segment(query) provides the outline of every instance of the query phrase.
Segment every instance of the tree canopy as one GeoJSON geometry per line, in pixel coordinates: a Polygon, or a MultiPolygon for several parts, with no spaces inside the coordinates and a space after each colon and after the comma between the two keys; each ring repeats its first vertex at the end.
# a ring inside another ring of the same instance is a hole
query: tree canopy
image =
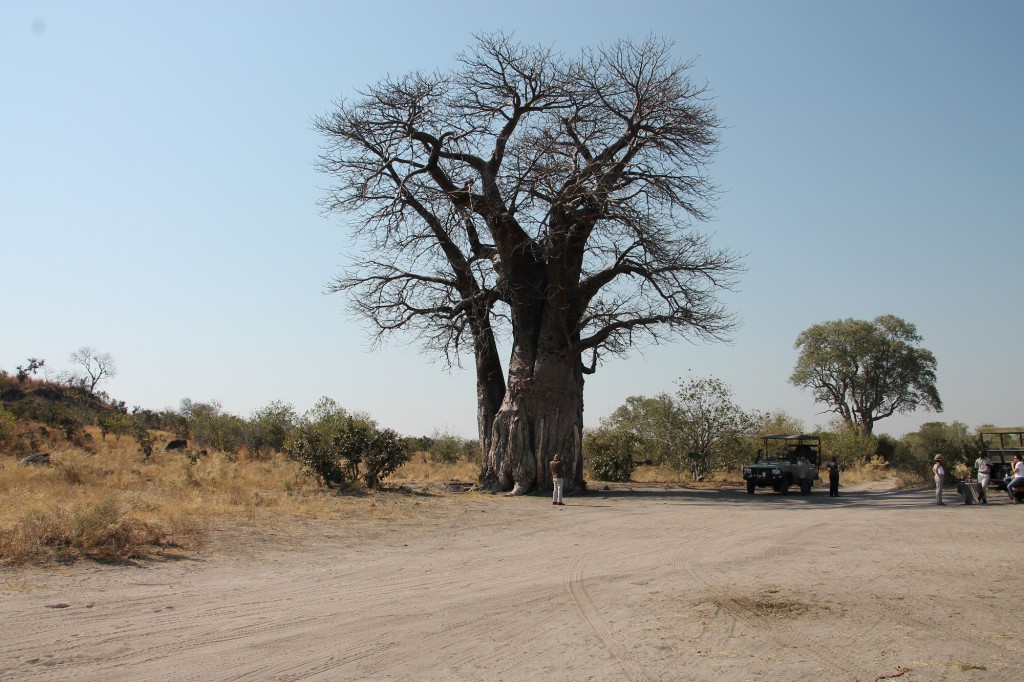
{"type": "Polygon", "coordinates": [[[922,408],[941,412],[942,404],[936,385],[936,359],[930,351],[919,346],[922,339],[913,324],[893,315],[882,315],[869,322],[850,318],[816,324],[801,332],[794,343],[800,354],[789,382],[798,387],[811,390],[815,401],[826,404],[848,424],[857,425],[866,436],[872,433],[875,422],[898,413],[906,413],[922,408]]]}

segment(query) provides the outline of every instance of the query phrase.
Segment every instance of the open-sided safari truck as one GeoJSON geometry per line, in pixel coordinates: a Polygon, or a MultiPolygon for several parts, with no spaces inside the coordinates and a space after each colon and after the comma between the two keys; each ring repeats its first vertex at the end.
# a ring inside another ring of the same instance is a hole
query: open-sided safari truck
{"type": "Polygon", "coordinates": [[[753,494],[758,487],[771,487],[773,491],[785,495],[789,493],[789,487],[797,483],[797,470],[799,457],[806,456],[810,466],[808,472],[809,482],[813,487],[813,482],[818,476],[818,470],[821,464],[821,436],[816,434],[778,434],[763,436],[763,446],[759,451],[754,463],[746,466],[743,472],[748,494],[753,494]]]}
{"type": "Polygon", "coordinates": [[[992,463],[991,478],[991,484],[1005,491],[1006,485],[1005,477],[1012,474],[1013,457],[1020,454],[1024,458],[1024,427],[983,427],[978,429],[978,433],[983,453],[988,456],[992,463]]]}

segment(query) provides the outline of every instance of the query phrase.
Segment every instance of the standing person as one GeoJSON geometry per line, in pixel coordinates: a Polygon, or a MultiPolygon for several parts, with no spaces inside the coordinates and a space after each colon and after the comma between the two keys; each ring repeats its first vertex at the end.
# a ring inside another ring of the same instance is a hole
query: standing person
{"type": "Polygon", "coordinates": [[[806,456],[800,456],[797,466],[797,475],[799,487],[802,495],[808,495],[810,491],[809,468],[809,464],[806,456]]]}
{"type": "Polygon", "coordinates": [[[984,452],[978,457],[975,463],[975,468],[977,472],[978,481],[983,489],[987,488],[991,480],[991,474],[992,462],[984,452]]]}
{"type": "Polygon", "coordinates": [[[981,504],[987,504],[987,495],[986,490],[991,480],[991,476],[992,462],[984,451],[981,455],[975,462],[975,469],[977,472],[977,480],[980,490],[978,497],[981,504]]]}
{"type": "Polygon", "coordinates": [[[552,475],[553,489],[553,505],[565,505],[562,501],[562,496],[564,480],[565,465],[561,458],[560,454],[556,453],[550,463],[550,470],[552,475]]]}
{"type": "Polygon", "coordinates": [[[942,500],[942,491],[945,475],[945,471],[942,462],[943,458],[941,454],[935,454],[934,461],[933,470],[936,486],[936,504],[940,506],[945,506],[945,504],[942,500]]]}
{"type": "Polygon", "coordinates": [[[829,480],[829,495],[833,497],[838,497],[839,479],[839,466],[836,460],[834,458],[829,461],[827,465],[829,480]]]}
{"type": "Polygon", "coordinates": [[[1024,483],[1024,462],[1019,454],[1015,454],[1012,467],[1013,477],[1007,486],[1007,491],[1010,499],[1013,504],[1018,504],[1013,488],[1024,483]]]}

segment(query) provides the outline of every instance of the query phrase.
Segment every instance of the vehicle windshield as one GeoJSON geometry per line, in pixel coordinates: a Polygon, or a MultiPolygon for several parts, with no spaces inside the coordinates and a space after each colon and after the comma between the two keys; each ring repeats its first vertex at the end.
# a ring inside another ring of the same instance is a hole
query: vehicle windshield
{"type": "Polygon", "coordinates": [[[811,463],[816,464],[820,461],[820,441],[816,438],[812,439],[806,436],[794,436],[788,437],[767,437],[763,439],[764,446],[757,455],[755,462],[787,462],[796,463],[802,455],[811,463]]]}

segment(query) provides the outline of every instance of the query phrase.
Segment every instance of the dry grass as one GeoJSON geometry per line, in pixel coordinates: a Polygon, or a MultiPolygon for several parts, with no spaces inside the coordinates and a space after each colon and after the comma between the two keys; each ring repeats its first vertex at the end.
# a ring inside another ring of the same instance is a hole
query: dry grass
{"type": "Polygon", "coordinates": [[[385,480],[387,484],[399,485],[409,482],[436,481],[456,481],[470,483],[474,482],[478,479],[480,472],[480,465],[463,460],[450,464],[432,463],[423,453],[417,453],[412,460],[404,465],[385,480]]]}
{"type": "MultiPolygon", "coordinates": [[[[192,463],[184,453],[157,450],[149,460],[144,460],[134,442],[127,438],[103,440],[91,427],[85,448],[49,443],[53,466],[18,466],[15,456],[0,456],[0,565],[75,561],[79,559],[122,560],[160,557],[200,549],[214,527],[245,525],[250,528],[274,528],[295,520],[330,520],[350,525],[376,520],[396,520],[415,516],[422,508],[418,501],[380,492],[341,494],[321,488],[294,463],[279,455],[254,462],[215,452],[192,463]]],[[[385,485],[407,487],[411,483],[452,482],[471,484],[478,479],[479,465],[465,461],[438,465],[420,453],[386,480],[385,485]]],[[[636,468],[633,479],[637,483],[710,486],[742,486],[740,470],[721,472],[697,484],[667,468],[644,466],[636,468]]],[[[881,462],[871,462],[860,468],[844,472],[844,483],[880,480],[892,475],[881,462]]],[[[900,474],[901,485],[920,485],[924,480],[911,482],[906,475],[900,474]]],[[[168,441],[169,434],[158,434],[157,443],[168,441]]]]}
{"type": "MultiPolygon", "coordinates": [[[[298,519],[400,519],[415,513],[402,496],[373,493],[341,495],[317,486],[295,463],[277,455],[262,461],[249,461],[214,452],[192,464],[183,453],[157,450],[149,460],[144,460],[133,441],[127,438],[102,440],[96,432],[86,449],[50,443],[53,466],[19,466],[15,456],[0,456],[0,565],[64,562],[87,558],[101,560],[129,560],[165,556],[196,550],[203,545],[213,527],[235,524],[268,529],[298,519]]],[[[476,480],[477,466],[465,462],[445,467],[417,461],[402,468],[387,482],[476,480]]]]}
{"type": "Polygon", "coordinates": [[[865,463],[857,467],[852,467],[842,470],[841,475],[841,479],[842,483],[847,485],[861,483],[875,482],[895,476],[896,472],[889,467],[884,460],[874,457],[865,463]]]}
{"type": "MultiPolygon", "coordinates": [[[[743,482],[741,465],[729,470],[716,472],[703,481],[693,483],[688,472],[683,472],[681,476],[668,467],[640,466],[635,469],[632,480],[637,483],[683,485],[701,487],[742,486],[743,482]]],[[[895,477],[899,485],[900,480],[916,481],[915,475],[896,471],[888,467],[884,461],[878,458],[874,458],[861,466],[848,468],[842,471],[841,480],[844,485],[873,482],[895,477]]],[[[905,486],[921,485],[924,481],[923,474],[918,482],[908,482],[905,486]]],[[[827,483],[827,476],[823,466],[820,473],[827,483]]]]}

